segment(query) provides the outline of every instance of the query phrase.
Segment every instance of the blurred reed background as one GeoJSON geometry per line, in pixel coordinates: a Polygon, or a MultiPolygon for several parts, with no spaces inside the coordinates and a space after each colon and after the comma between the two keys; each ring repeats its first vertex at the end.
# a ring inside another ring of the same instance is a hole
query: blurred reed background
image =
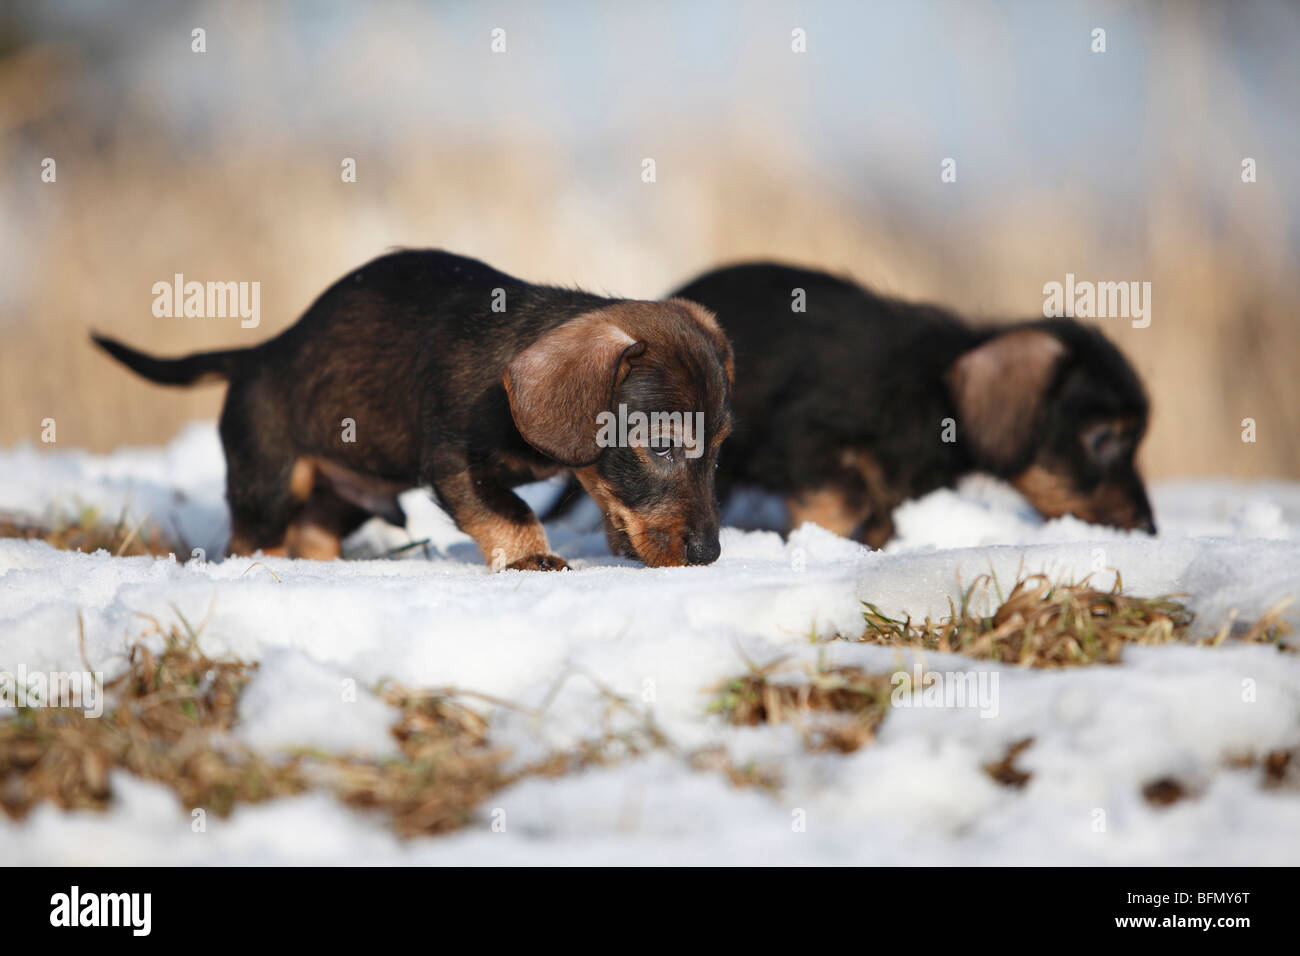
{"type": "Polygon", "coordinates": [[[59,448],[164,442],[187,420],[217,415],[222,389],[166,390],[144,383],[90,348],[91,327],[163,354],[261,341],[290,323],[338,275],[395,245],[438,246],[478,257],[519,277],[655,298],[708,266],[749,257],[777,257],[848,272],[887,292],[946,303],[976,317],[1011,318],[1041,314],[1044,283],[1065,278],[1152,282],[1152,325],[1134,330],[1127,319],[1099,320],[1146,377],[1156,408],[1144,458],[1149,475],[1300,476],[1300,181],[1300,10],[1292,3],[705,3],[222,3],[52,2],[0,6],[0,258],[0,444],[39,440],[42,418],[56,419],[59,448]],[[179,272],[196,281],[260,281],[262,326],[244,330],[237,319],[155,319],[151,286],[179,272]],[[57,160],[57,184],[40,182],[41,158],[57,160]],[[957,159],[958,182],[940,183],[942,158],[957,159]],[[342,158],[357,159],[358,182],[340,182],[342,158]],[[1107,29],[1107,53],[1090,52],[1092,28],[1107,29]],[[1258,443],[1242,444],[1241,419],[1257,420],[1258,443]],[[1258,182],[1241,182],[1242,157],[1258,161],[1258,182]],[[190,52],[192,28],[206,29],[207,53],[190,52]],[[657,183],[641,182],[642,158],[656,159],[657,183]],[[807,53],[791,52],[793,28],[807,30],[807,53]],[[490,52],[491,30],[506,30],[506,53],[490,52]]]}

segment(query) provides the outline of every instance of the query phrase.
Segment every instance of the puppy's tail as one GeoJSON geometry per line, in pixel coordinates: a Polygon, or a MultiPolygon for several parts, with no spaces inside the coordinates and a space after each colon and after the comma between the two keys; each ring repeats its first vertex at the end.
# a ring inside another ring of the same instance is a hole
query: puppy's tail
{"type": "Polygon", "coordinates": [[[111,356],[141,376],[159,384],[180,386],[194,384],[205,379],[229,379],[242,349],[197,353],[174,359],[158,358],[139,351],[109,337],[92,332],[93,341],[111,356]]]}

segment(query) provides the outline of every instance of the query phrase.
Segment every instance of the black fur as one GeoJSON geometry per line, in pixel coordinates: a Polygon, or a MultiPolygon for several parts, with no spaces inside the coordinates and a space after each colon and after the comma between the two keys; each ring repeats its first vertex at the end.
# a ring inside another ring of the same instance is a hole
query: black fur
{"type": "Polygon", "coordinates": [[[836,482],[844,493],[870,496],[868,490],[842,481],[844,453],[864,451],[882,472],[886,493],[856,530],[858,536],[881,544],[893,532],[888,513],[896,503],[951,484],[966,473],[982,469],[1014,482],[1036,464],[1064,483],[1056,489],[1064,501],[1116,501],[1115,507],[1082,503],[1077,509],[1096,511],[1080,517],[1154,531],[1149,505],[1132,454],[1145,429],[1149,408],[1140,380],[1118,350],[1097,330],[1066,319],[1036,320],[1014,326],[973,328],[945,309],[882,297],[851,281],[808,269],[761,263],[720,268],[690,282],[674,293],[713,310],[734,345],[737,382],[734,399],[736,427],[721,456],[718,486],[723,497],[733,484],[750,483],[793,498],[836,482]],[[1041,330],[1066,347],[1049,380],[1029,438],[1006,460],[994,461],[982,455],[955,403],[949,379],[955,361],[1011,328],[1041,330]],[[1090,454],[1081,437],[1091,425],[1116,419],[1131,421],[1102,455],[1090,454]],[[957,419],[957,442],[941,441],[941,421],[957,419]],[[791,311],[795,289],[805,290],[806,313],[791,311]]]}

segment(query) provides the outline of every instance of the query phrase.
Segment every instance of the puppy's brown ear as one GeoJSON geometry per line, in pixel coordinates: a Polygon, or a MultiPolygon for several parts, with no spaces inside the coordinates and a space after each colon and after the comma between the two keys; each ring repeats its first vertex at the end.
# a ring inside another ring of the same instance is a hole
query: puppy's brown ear
{"type": "Polygon", "coordinates": [[[602,450],[597,443],[598,413],[612,410],[613,391],[627,374],[629,360],[644,351],[646,347],[598,312],[580,316],[550,331],[510,361],[503,379],[515,425],[526,441],[541,452],[569,466],[577,467],[593,463],[602,450]]]}
{"type": "Polygon", "coordinates": [[[1058,363],[1068,350],[1055,335],[1036,329],[1015,329],[997,335],[959,358],[947,372],[947,382],[959,415],[959,440],[971,443],[979,459],[996,468],[1011,468],[1023,454],[1042,411],[1043,403],[1058,363]]]}

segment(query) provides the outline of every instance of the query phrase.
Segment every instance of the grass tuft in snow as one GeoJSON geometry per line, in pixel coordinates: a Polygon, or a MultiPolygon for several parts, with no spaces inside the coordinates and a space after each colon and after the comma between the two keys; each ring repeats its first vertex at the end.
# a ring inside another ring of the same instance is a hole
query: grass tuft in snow
{"type": "MultiPolygon", "coordinates": [[[[18,819],[46,800],[63,809],[106,809],[112,799],[108,774],[116,769],[170,787],[186,808],[203,808],[225,817],[238,805],[324,788],[353,808],[385,813],[399,835],[437,834],[464,826],[488,795],[525,778],[558,776],[595,766],[609,765],[660,748],[676,750],[648,716],[637,711],[630,701],[605,689],[610,712],[623,711],[639,719],[629,727],[607,726],[599,736],[514,770],[505,769],[510,753],[490,743],[487,721],[459,699],[471,695],[451,688],[415,690],[393,683],[379,689],[382,698],[400,714],[392,730],[402,755],[376,760],[309,750],[268,756],[230,738],[239,717],[238,699],[256,670],[256,663],[208,658],[198,643],[204,625],[194,628],[177,612],[181,623],[165,629],[156,619],[143,615],[152,625],[130,647],[125,671],[103,685],[104,713],[96,718],[70,708],[25,707],[0,723],[0,812],[18,819]],[[156,654],[145,641],[161,637],[161,650],[156,654]]],[[[757,767],[737,767],[721,749],[680,754],[697,770],[724,773],[734,785],[776,788],[776,780],[757,767]]],[[[496,705],[514,706],[488,697],[496,705]]]]}
{"type": "MultiPolygon", "coordinates": [[[[1261,788],[1268,791],[1281,791],[1293,796],[1300,792],[1300,748],[1279,748],[1261,753],[1253,752],[1230,754],[1224,760],[1226,767],[1235,770],[1257,770],[1261,788]]],[[[1188,782],[1171,776],[1164,776],[1147,782],[1142,788],[1142,793],[1147,802],[1155,806],[1166,806],[1184,799],[1200,797],[1205,789],[1205,781],[1188,782]]]]}
{"type": "Polygon", "coordinates": [[[322,774],[343,801],[354,808],[379,810],[389,814],[399,835],[442,833],[468,823],[478,803],[511,781],[502,766],[509,753],[489,745],[486,720],[453,698],[434,692],[419,692],[393,684],[382,692],[386,702],[399,709],[401,715],[393,730],[403,757],[376,762],[319,755],[322,774]]]}
{"type": "Polygon", "coordinates": [[[1076,584],[1055,583],[1042,574],[1021,578],[992,615],[981,615],[974,608],[987,605],[990,587],[998,587],[992,576],[982,575],[962,593],[960,608],[950,604],[950,615],[936,622],[927,617],[923,623],[889,618],[875,605],[864,601],[865,629],[861,639],[866,642],[964,654],[973,657],[1044,668],[1119,662],[1124,644],[1158,645],[1185,639],[1194,615],[1172,596],[1147,598],[1124,595],[1118,574],[1113,589],[1100,591],[1085,580],[1076,584]]]}
{"type": "Polygon", "coordinates": [[[0,515],[0,538],[18,538],[26,540],[42,540],[59,549],[89,553],[104,550],[115,556],[165,556],[171,553],[180,553],[180,549],[163,535],[161,531],[147,524],[147,516],[133,522],[129,520],[125,509],[113,524],[103,521],[95,508],[84,508],[74,519],[59,518],[49,525],[38,524],[20,515],[0,515]]]}
{"type": "Polygon", "coordinates": [[[237,700],[253,669],[240,661],[214,661],[199,651],[197,634],[189,628],[164,630],[155,620],[153,633],[164,634],[164,649],[156,655],[141,641],[130,648],[127,670],[104,685],[106,707],[102,717],[88,717],[79,710],[60,708],[21,708],[13,718],[0,722],[0,809],[12,817],[23,817],[36,803],[47,800],[64,809],[104,809],[111,799],[108,771],[118,769],[170,786],[187,807],[204,807],[224,816],[236,802],[253,802],[302,790],[306,786],[295,763],[277,764],[224,740],[237,718],[237,700]]]}
{"type": "Polygon", "coordinates": [[[166,630],[151,617],[153,625],[130,649],[127,670],[104,686],[106,709],[98,719],[67,708],[23,708],[11,719],[0,722],[0,810],[19,819],[38,803],[47,800],[64,809],[106,809],[111,799],[107,773],[116,769],[169,786],[187,808],[202,807],[224,817],[238,804],[258,802],[325,786],[351,807],[384,811],[400,834],[439,833],[465,824],[482,798],[514,780],[501,770],[506,754],[488,745],[485,720],[450,696],[392,686],[383,690],[384,699],[401,712],[393,731],[402,752],[401,758],[375,761],[308,751],[268,758],[228,737],[238,718],[238,698],[256,670],[256,664],[210,658],[199,648],[199,633],[186,622],[166,630]],[[164,637],[162,651],[155,655],[143,640],[158,633],[164,637]]]}
{"type": "Polygon", "coordinates": [[[709,709],[736,725],[751,726],[790,723],[797,727],[808,750],[852,752],[871,741],[890,707],[892,684],[890,675],[870,673],[855,667],[824,667],[820,665],[806,668],[806,679],[795,682],[775,678],[782,669],[784,658],[760,668],[754,667],[747,675],[727,681],[713,689],[716,695],[709,709]]]}
{"type": "Polygon", "coordinates": [[[1262,777],[1262,786],[1266,789],[1282,789],[1293,792],[1300,792],[1300,747],[1274,749],[1261,754],[1257,753],[1236,754],[1228,758],[1228,766],[1237,769],[1259,769],[1262,777]]]}
{"type": "Polygon", "coordinates": [[[1300,748],[1293,748],[1289,750],[1279,749],[1267,753],[1261,761],[1264,774],[1264,784],[1266,788],[1275,788],[1288,787],[1300,790],[1300,748]]]}

